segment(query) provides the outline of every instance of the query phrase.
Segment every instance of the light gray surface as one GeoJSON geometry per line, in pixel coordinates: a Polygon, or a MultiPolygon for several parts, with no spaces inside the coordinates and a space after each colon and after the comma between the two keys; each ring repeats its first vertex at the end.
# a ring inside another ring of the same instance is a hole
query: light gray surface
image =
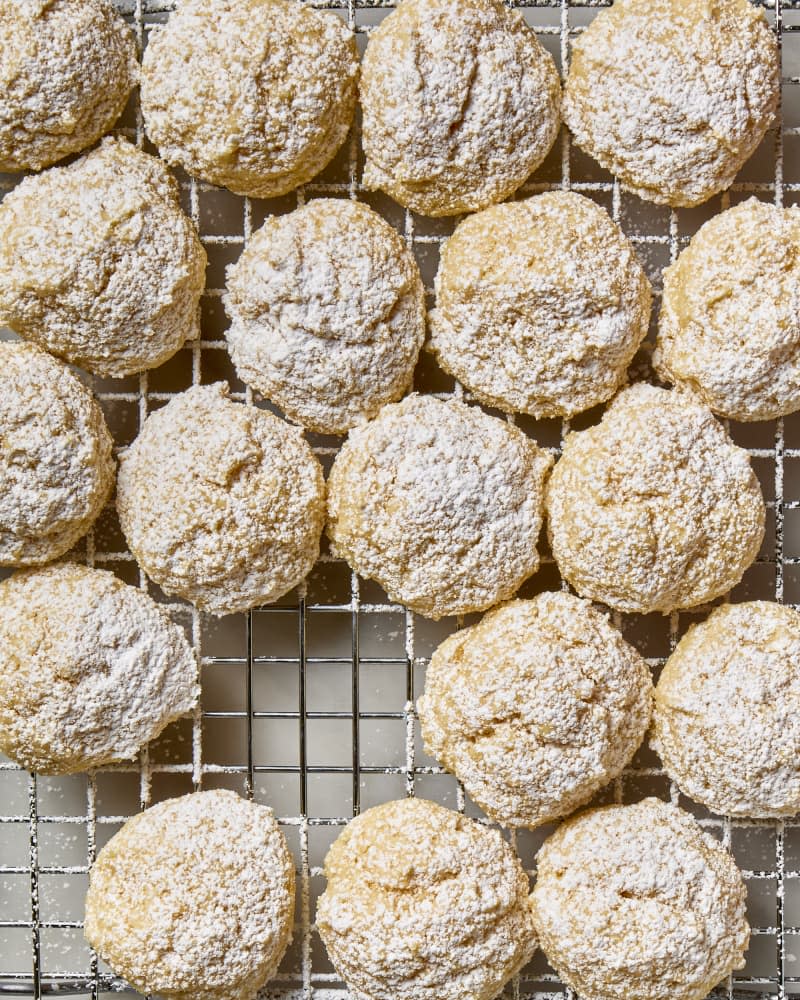
{"type": "MultiPolygon", "coordinates": [[[[43,984],[78,982],[80,996],[99,996],[112,980],[84,943],[80,926],[88,863],[126,817],[145,805],[198,788],[229,787],[273,805],[299,863],[296,937],[268,994],[283,997],[345,997],[313,927],[314,902],[324,885],[319,871],[327,847],[354,810],[412,792],[479,815],[455,783],[423,753],[411,704],[422,690],[426,661],[437,644],[458,625],[455,619],[432,623],[390,605],[377,585],[354,579],[345,564],[322,558],[302,591],[290,594],[277,607],[216,621],[179,604],[173,607],[203,659],[203,710],[172,728],[132,766],[101,771],[90,778],[34,779],[10,764],[0,763],[0,992],[32,996],[34,955],[43,984]]],[[[229,379],[235,392],[252,402],[234,376],[221,335],[226,323],[219,296],[226,264],[236,259],[246,238],[269,213],[290,211],[305,199],[321,195],[363,198],[407,236],[430,291],[442,240],[453,230],[453,221],[414,217],[389,199],[360,190],[361,155],[356,134],[328,169],[303,191],[271,202],[252,202],[181,176],[186,207],[198,224],[209,257],[208,290],[203,301],[203,339],[148,376],[94,382],[119,446],[129,443],[148,412],[191,383],[229,379]]],[[[784,131],[770,134],[729,195],[692,210],[655,208],[623,192],[563,135],[522,193],[569,185],[605,205],[632,239],[658,291],[662,269],[706,218],[753,193],[788,205],[797,201],[800,186],[800,0],[790,0],[777,13],[783,29],[784,131]]],[[[718,995],[749,997],[800,994],[800,825],[730,821],[709,814],[682,797],[659,771],[657,756],[644,747],[629,771],[600,798],[634,801],[650,793],[679,800],[728,844],[747,875],[750,919],[755,928],[746,968],[718,995]]],[[[732,594],[734,600],[765,598],[800,604],[800,413],[783,421],[730,426],[735,441],[749,448],[769,506],[767,535],[759,560],[732,594]]],[[[598,3],[534,0],[524,14],[562,67],[572,38],[594,15],[598,3]]],[[[617,618],[655,670],[697,614],[617,618]]],[[[128,582],[146,584],[124,546],[113,512],[108,511],[76,556],[113,570],[128,582]]],[[[538,952],[530,966],[506,991],[510,998],[566,995],[538,952]]],[[[345,0],[335,9],[357,29],[362,50],[369,27],[379,22],[389,8],[345,0]]],[[[120,3],[142,40],[169,5],[152,0],[124,0],[120,3]]],[[[424,356],[415,384],[420,391],[453,392],[454,383],[424,356]]],[[[543,445],[558,448],[564,429],[561,421],[517,421],[543,445]]],[[[520,592],[525,596],[560,585],[555,567],[549,562],[520,592]]],[[[517,847],[528,868],[547,829],[518,835],[517,847]]],[[[339,440],[309,436],[327,470],[339,440]]],[[[133,103],[121,123],[127,135],[141,140],[141,123],[133,103]]],[[[768,17],[775,22],[775,3],[769,2],[768,17]]]]}

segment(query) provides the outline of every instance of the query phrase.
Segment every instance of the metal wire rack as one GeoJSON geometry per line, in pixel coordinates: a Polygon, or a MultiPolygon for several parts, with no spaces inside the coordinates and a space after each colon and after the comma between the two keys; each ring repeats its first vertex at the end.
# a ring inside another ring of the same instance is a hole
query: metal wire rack
{"type": "MultiPolygon", "coordinates": [[[[75,555],[148,589],[184,625],[202,663],[203,705],[148,747],[134,764],[106,768],[88,776],[38,779],[0,757],[0,995],[97,997],[129,989],[86,947],[80,926],[88,870],[96,853],[129,815],[161,799],[200,788],[228,787],[274,806],[296,856],[299,888],[294,942],[265,997],[329,1000],[347,997],[314,929],[315,901],[322,888],[321,863],[328,846],[352,815],[381,801],[416,793],[480,816],[454,780],[423,754],[414,709],[429,655],[459,621],[429,622],[393,604],[373,582],[360,580],[342,563],[324,554],[304,585],[275,605],[218,621],[166,598],[138,571],[109,509],[75,555]]],[[[420,218],[360,186],[362,161],[357,126],[342,151],[321,176],[291,196],[266,202],[251,201],[181,176],[185,205],[197,225],[209,256],[208,287],[203,299],[202,337],[155,372],[119,381],[92,380],[120,448],[130,442],[148,413],[191,384],[228,379],[236,397],[252,405],[266,405],[235,378],[222,335],[226,323],[219,296],[225,269],[267,215],[289,210],[320,195],[364,199],[400,230],[417,256],[430,295],[441,242],[451,233],[455,221],[420,218]]],[[[761,0],[783,49],[783,115],[728,193],[697,209],[672,211],[650,206],[621,191],[613,178],[573,147],[566,131],[520,195],[556,188],[576,189],[604,205],[632,239],[658,292],[662,270],[707,217],[750,195],[788,205],[800,199],[800,0],[761,0]]],[[[746,968],[713,992],[723,998],[800,996],[800,822],[735,821],[709,814],[681,796],[659,769],[658,758],[645,746],[629,770],[602,795],[606,800],[635,801],[649,793],[679,801],[731,848],[747,880],[753,937],[746,968]]],[[[770,423],[729,426],[736,441],[748,448],[769,504],[768,532],[761,554],[731,597],[800,603],[800,414],[770,423]]],[[[607,0],[513,0],[565,71],[572,41],[607,0]]],[[[698,612],[658,616],[617,616],[616,621],[656,671],[698,612]]],[[[570,997],[539,953],[503,995],[516,998],[570,997]]],[[[381,0],[320,0],[354,27],[362,50],[369,32],[395,4],[381,0]]],[[[116,0],[144,47],[150,26],[167,18],[172,5],[161,0],[116,0]]],[[[419,391],[464,395],[425,355],[414,382],[419,391]]],[[[520,418],[517,422],[543,445],[558,451],[567,424],[520,418]]],[[[553,561],[547,559],[538,575],[523,588],[523,596],[561,586],[553,561]]],[[[147,149],[138,104],[131,102],[119,129],[147,149]]],[[[547,829],[514,837],[528,868],[547,829]]],[[[327,468],[340,440],[310,434],[311,444],[327,468]]],[[[0,195],[18,179],[0,175],[0,195]]]]}

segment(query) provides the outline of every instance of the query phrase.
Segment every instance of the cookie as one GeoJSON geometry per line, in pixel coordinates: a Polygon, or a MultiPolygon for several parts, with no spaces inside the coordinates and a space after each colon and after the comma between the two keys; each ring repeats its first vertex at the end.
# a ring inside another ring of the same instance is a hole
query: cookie
{"type": "Polygon", "coordinates": [[[649,797],[635,805],[613,806],[587,811],[565,822],[547,839],[537,855],[537,878],[531,900],[541,947],[560,979],[586,1000],[701,1000],[734,969],[742,968],[749,939],[744,882],[729,853],[687,813],[673,805],[649,797]]]}
{"type": "Polygon", "coordinates": [[[115,469],[113,442],[100,407],[89,390],[65,366],[34,345],[4,341],[0,345],[0,565],[17,567],[44,563],[63,555],[89,530],[104,506],[113,487],[115,469]]]}
{"type": "Polygon", "coordinates": [[[289,418],[316,432],[338,435],[375,414],[382,405],[397,400],[408,389],[425,333],[424,289],[416,262],[401,236],[376,213],[360,202],[340,199],[316,199],[288,214],[270,217],[251,238],[238,262],[228,269],[225,307],[232,321],[225,335],[239,377],[279,406],[289,418]]]}
{"type": "Polygon", "coordinates": [[[482,610],[511,596],[539,566],[537,543],[542,520],[543,483],[553,460],[515,427],[457,401],[444,402],[430,396],[413,395],[383,408],[373,422],[351,431],[330,472],[327,531],[335,549],[361,576],[376,580],[392,599],[432,619],[482,610]]]}
{"type": "Polygon", "coordinates": [[[280,598],[303,580],[317,559],[325,512],[325,486],[321,466],[298,430],[268,412],[230,401],[226,383],[192,387],[149,416],[136,439],[120,458],[116,506],[128,546],[147,575],[167,593],[187,599],[201,609],[217,615],[233,614],[280,598]]]}
{"type": "Polygon", "coordinates": [[[563,115],[579,147],[618,177],[623,187],[648,201],[674,206],[695,206],[729,187],[741,167],[758,146],[774,120],[780,92],[780,70],[777,40],[760,9],[747,0],[616,0],[609,9],[601,11],[572,44],[571,62],[564,90],[563,115]]]}
{"type": "Polygon", "coordinates": [[[745,421],[773,419],[800,410],[800,207],[783,209],[752,198],[712,218],[701,227],[675,262],[664,271],[664,287],[654,367],[664,381],[691,386],[714,412],[726,418],[745,421]]]}
{"type": "Polygon", "coordinates": [[[0,320],[23,337],[70,362],[103,377],[122,377],[163,364],[190,338],[199,337],[199,303],[205,280],[206,254],[190,219],[181,211],[178,185],[160,160],[138,150],[125,140],[110,138],[80,160],[25,179],[0,203],[0,320]]]}
{"type": "Polygon", "coordinates": [[[109,0],[0,0],[0,171],[9,172],[46,167],[68,155],[86,149],[112,127],[123,110],[138,78],[135,38],[109,0]]]}
{"type": "Polygon", "coordinates": [[[209,182],[252,197],[270,198],[282,195],[311,179],[328,164],[346,138],[355,109],[358,62],[354,34],[334,12],[315,9],[291,0],[182,0],[165,25],[151,32],[143,58],[141,100],[147,134],[167,162],[209,182]]]}
{"type": "Polygon", "coordinates": [[[643,659],[590,603],[563,592],[546,592],[531,600],[515,600],[487,613],[480,622],[451,635],[435,650],[427,670],[424,695],[419,699],[418,709],[425,749],[457,777],[471,798],[493,819],[505,826],[535,827],[572,812],[623,771],[641,744],[650,720],[652,697],[651,673],[643,659]]]}
{"type": "Polygon", "coordinates": [[[21,571],[0,583],[0,750],[29,770],[47,774],[69,774],[132,758],[149,741],[155,738],[169,723],[192,710],[199,696],[197,662],[182,630],[143,591],[123,583],[111,573],[72,563],[59,563],[44,568],[21,571]]]}
{"type": "Polygon", "coordinates": [[[100,852],[91,870],[86,905],[85,935],[90,944],[112,969],[142,994],[156,993],[171,1000],[250,1000],[275,974],[292,935],[295,892],[293,862],[286,841],[269,808],[244,799],[230,790],[202,791],[162,802],[131,818],[100,852]]]}
{"type": "Polygon", "coordinates": [[[552,551],[562,575],[580,595],[623,611],[647,613],[694,607],[719,597],[736,585],[757,555],[764,535],[765,505],[746,451],[734,445],[724,428],[694,396],[639,383],[619,393],[599,424],[568,436],[547,488],[548,530],[552,551]]]}
{"type": "Polygon", "coordinates": [[[625,379],[627,368],[649,328],[651,287],[630,243],[601,206],[577,193],[558,191],[487,208],[461,222],[443,248],[435,285],[437,306],[430,314],[432,347],[440,364],[483,402],[508,412],[521,412],[540,417],[570,416],[609,399],[625,379]]]}
{"type": "Polygon", "coordinates": [[[516,855],[499,833],[431,801],[408,799],[378,805],[357,816],[336,839],[325,860],[326,889],[317,904],[316,925],[335,968],[358,1000],[493,1000],[505,984],[530,958],[536,945],[529,904],[529,881],[516,855]]]}
{"type": "Polygon", "coordinates": [[[560,83],[552,57],[544,50],[519,11],[512,10],[498,0],[463,0],[456,6],[446,0],[405,0],[371,32],[363,62],[360,96],[363,115],[364,185],[369,189],[381,189],[403,205],[422,215],[443,216],[482,209],[511,195],[543,161],[557,136],[560,122],[560,83]]]}
{"type": "Polygon", "coordinates": [[[716,813],[761,818],[792,816],[800,811],[800,726],[797,709],[800,699],[800,677],[797,670],[800,654],[800,615],[790,607],[759,601],[715,607],[708,619],[691,627],[666,662],[657,686],[651,742],[662,758],[666,771],[687,795],[716,813]]]}

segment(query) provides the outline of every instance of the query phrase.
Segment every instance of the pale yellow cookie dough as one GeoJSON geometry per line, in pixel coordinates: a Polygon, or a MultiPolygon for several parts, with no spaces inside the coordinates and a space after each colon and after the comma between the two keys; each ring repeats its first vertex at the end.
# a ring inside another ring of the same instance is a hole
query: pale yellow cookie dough
{"type": "Polygon", "coordinates": [[[625,379],[627,368],[649,328],[651,287],[630,243],[600,205],[576,193],[559,191],[491,207],[464,220],[445,244],[436,281],[437,307],[430,315],[432,346],[440,364],[483,402],[509,412],[522,412],[539,417],[569,416],[609,399],[625,379]]]}
{"type": "Polygon", "coordinates": [[[753,198],[721,213],[703,225],[677,259],[664,273],[664,289],[654,367],[663,380],[690,385],[716,414],[740,421],[771,419],[800,410],[800,207],[782,209],[753,198]]]}
{"type": "Polygon", "coordinates": [[[366,205],[350,199],[315,199],[292,213],[270,217],[249,241],[238,262],[228,269],[225,307],[233,322],[225,334],[239,377],[277,404],[290,419],[318,432],[338,435],[375,414],[383,404],[396,400],[408,389],[425,333],[424,289],[416,260],[399,233],[366,205]]]}
{"type": "Polygon", "coordinates": [[[742,968],[750,932],[745,913],[746,888],[730,854],[687,813],[673,805],[649,797],[635,805],[613,806],[587,811],[565,822],[544,844],[537,855],[537,878],[532,898],[535,923],[545,955],[562,980],[586,1000],[701,1000],[734,969],[742,968]]]}
{"type": "Polygon", "coordinates": [[[113,487],[115,471],[112,442],[102,411],[90,391],[61,363],[34,345],[5,341],[0,344],[0,566],[21,566],[41,564],[64,554],[89,530],[104,506],[113,487]]]}
{"type": "Polygon", "coordinates": [[[171,722],[195,707],[199,694],[197,662],[184,633],[153,600],[137,588],[126,585],[109,572],[71,563],[61,563],[39,569],[22,571],[0,583],[0,750],[28,769],[47,774],[68,774],[131,758],[171,722]]]}
{"type": "Polygon", "coordinates": [[[666,770],[686,794],[716,813],[762,818],[796,815],[800,808],[800,615],[790,607],[760,601],[717,607],[706,621],[692,626],[667,661],[657,685],[651,744],[660,754],[666,770]]]}
{"type": "Polygon", "coordinates": [[[335,460],[329,477],[328,532],[335,549],[361,576],[376,580],[393,599],[430,618],[483,610],[511,596],[539,566],[537,543],[542,520],[543,483],[553,461],[516,427],[457,401],[441,401],[431,396],[414,395],[383,408],[374,421],[353,430],[335,460]]]}
{"type": "Polygon", "coordinates": [[[619,393],[599,424],[568,436],[547,488],[548,528],[552,551],[562,575],[581,595],[623,611],[647,613],[693,607],[721,596],[737,584],[758,553],[764,533],[765,505],[746,451],[734,445],[722,425],[692,396],[639,383],[619,393]]]}
{"type": "Polygon", "coordinates": [[[0,203],[0,320],[18,333],[64,359],[101,376],[121,377],[160,365],[182,346],[186,339],[199,337],[199,303],[205,280],[206,255],[193,224],[180,207],[178,186],[161,160],[140,151],[125,140],[107,138],[101,146],[76,162],[25,179],[0,203]]]}
{"type": "Polygon", "coordinates": [[[493,819],[506,826],[536,827],[571,812],[624,770],[640,745],[650,721],[652,694],[651,674],[644,660],[591,604],[564,592],[548,592],[526,601],[516,600],[487,613],[479,623],[451,635],[435,650],[426,674],[425,692],[417,704],[425,750],[455,774],[473,800],[493,819]]]}
{"type": "Polygon", "coordinates": [[[592,23],[573,42],[570,68],[564,90],[563,115],[579,147],[616,175],[624,187],[648,201],[675,206],[695,206],[730,186],[741,167],[757,147],[774,120],[780,92],[780,66],[776,38],[761,10],[748,0],[616,0],[609,9],[599,11],[592,23]]]}
{"type": "Polygon", "coordinates": [[[211,790],[164,801],[131,818],[100,852],[91,870],[86,905],[85,937],[112,969],[143,994],[153,993],[174,1000],[250,1000],[275,974],[292,935],[295,893],[295,868],[285,838],[269,808],[244,799],[230,790],[211,790]]]}
{"type": "Polygon", "coordinates": [[[0,171],[38,170],[68,155],[87,148],[112,127],[123,110],[139,77],[134,36],[109,0],[0,0],[0,171]]]}
{"type": "Polygon", "coordinates": [[[358,59],[353,33],[338,15],[291,0],[181,0],[165,26],[153,30],[143,57],[141,99],[147,134],[167,162],[216,185],[257,198],[277,197],[310,180],[329,163],[346,138],[355,110],[358,59]]]}
{"type": "Polygon", "coordinates": [[[235,613],[278,599],[302,581],[316,561],[325,513],[325,485],[321,467],[299,430],[264,410],[230,401],[226,383],[189,388],[148,417],[137,438],[121,457],[117,488],[117,510],[128,545],[145,573],[167,593],[185,598],[201,609],[219,615],[235,613]]]}
{"type": "Polygon", "coordinates": [[[357,1000],[494,1000],[506,982],[530,959],[536,945],[530,910],[528,878],[518,858],[499,832],[425,799],[407,799],[378,805],[355,818],[337,838],[326,857],[324,871],[328,885],[317,906],[316,925],[334,965],[357,1000]]]}
{"type": "Polygon", "coordinates": [[[363,142],[366,159],[363,181],[367,188],[383,190],[403,205],[423,215],[442,216],[477,210],[509,197],[542,162],[555,140],[560,124],[560,83],[552,57],[543,48],[519,11],[512,10],[498,0],[405,0],[371,33],[363,63],[360,96],[363,114],[363,142]]]}

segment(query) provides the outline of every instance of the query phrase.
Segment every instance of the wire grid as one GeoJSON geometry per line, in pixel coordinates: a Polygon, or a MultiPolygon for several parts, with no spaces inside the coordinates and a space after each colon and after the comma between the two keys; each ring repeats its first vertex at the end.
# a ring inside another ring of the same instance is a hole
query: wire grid
{"type": "MultiPolygon", "coordinates": [[[[298,901],[294,943],[264,997],[329,999],[347,996],[314,930],[314,903],[322,888],[321,863],[328,846],[351,816],[380,801],[417,793],[481,817],[458,784],[423,753],[414,710],[430,653],[447,634],[474,617],[431,623],[390,602],[380,589],[325,553],[304,585],[275,605],[218,621],[168,599],[138,571],[109,509],[74,555],[91,565],[107,567],[167,605],[193,641],[203,672],[203,706],[151,744],[134,764],[104,768],[86,777],[38,778],[0,759],[0,994],[101,996],[128,988],[84,944],[81,929],[86,875],[97,851],[132,813],[164,798],[199,788],[228,787],[273,805],[297,859],[298,901]]],[[[202,337],[157,371],[119,381],[92,379],[120,448],[133,439],[146,415],[188,385],[228,379],[235,397],[253,406],[267,405],[237,380],[227,356],[220,296],[225,269],[267,215],[289,211],[314,196],[360,198],[399,228],[418,258],[430,299],[440,246],[456,222],[421,218],[360,186],[362,161],[357,124],[343,150],[321,176],[292,195],[269,202],[250,201],[179,174],[183,197],[209,254],[208,287],[203,299],[202,337]]],[[[783,46],[784,115],[728,193],[697,209],[672,211],[648,205],[621,191],[614,179],[573,147],[566,131],[519,196],[556,188],[577,190],[604,205],[635,244],[656,288],[656,315],[661,272],[704,220],[730,204],[752,195],[787,206],[800,198],[800,0],[761,2],[783,46]]],[[[636,801],[648,793],[678,801],[731,848],[747,880],[753,937],[746,967],[713,993],[727,998],[800,995],[800,826],[798,822],[733,821],[712,815],[683,797],[661,772],[656,755],[645,746],[626,772],[597,801],[636,801]]],[[[736,441],[749,450],[767,500],[770,519],[763,551],[731,598],[800,602],[800,415],[762,424],[729,426],[736,441]]],[[[520,0],[517,5],[565,72],[572,40],[608,0],[520,0]]],[[[682,633],[701,611],[668,616],[613,616],[616,623],[646,657],[656,673],[682,633]]],[[[503,995],[518,998],[571,997],[539,953],[503,995]]],[[[381,0],[324,0],[313,5],[333,9],[355,29],[362,50],[370,29],[395,5],[381,0]]],[[[150,26],[164,20],[172,6],[157,0],[117,0],[143,48],[150,26]]],[[[414,380],[418,391],[467,395],[425,355],[414,380]]],[[[516,423],[557,454],[568,422],[520,419],[516,423]]],[[[520,591],[523,596],[564,585],[547,554],[539,574],[520,591]]],[[[510,836],[533,875],[534,854],[549,828],[510,836]]],[[[148,150],[138,104],[133,101],[118,129],[148,150]]],[[[308,435],[327,470],[341,440],[308,435]]],[[[579,429],[597,413],[571,421],[579,429]]],[[[6,176],[3,191],[17,180],[6,176]]]]}

